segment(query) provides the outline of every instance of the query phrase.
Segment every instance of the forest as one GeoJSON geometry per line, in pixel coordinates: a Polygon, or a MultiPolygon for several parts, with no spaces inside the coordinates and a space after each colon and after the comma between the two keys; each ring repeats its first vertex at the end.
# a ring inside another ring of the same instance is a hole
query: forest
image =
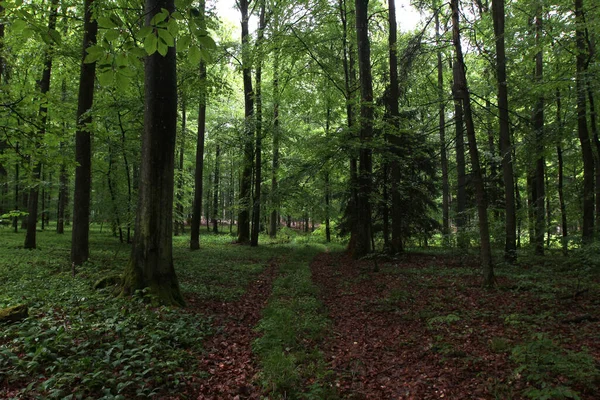
{"type": "Polygon", "coordinates": [[[595,0],[234,0],[235,24],[222,17],[223,0],[0,0],[0,398],[13,399],[597,399],[600,386],[600,142],[598,117],[600,88],[600,4],[595,0]],[[406,26],[408,9],[418,12],[420,22],[406,26]]]}

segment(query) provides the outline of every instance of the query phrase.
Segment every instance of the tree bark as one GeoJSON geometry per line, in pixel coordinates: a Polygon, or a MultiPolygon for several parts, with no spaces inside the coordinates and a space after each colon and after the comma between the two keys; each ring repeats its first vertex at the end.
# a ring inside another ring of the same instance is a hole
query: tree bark
{"type": "Polygon", "coordinates": [[[256,71],[256,85],[255,90],[256,112],[256,128],[255,165],[255,180],[252,219],[253,219],[250,245],[254,247],[258,245],[258,241],[260,229],[261,199],[262,171],[262,79],[262,58],[260,47],[264,39],[264,31],[266,26],[265,13],[265,0],[261,0],[261,4],[259,21],[258,34],[256,45],[258,56],[256,71]]]}
{"type": "Polygon", "coordinates": [[[439,123],[440,145],[440,150],[442,177],[442,227],[443,243],[445,247],[449,244],[450,225],[449,210],[450,204],[449,181],[448,171],[449,173],[446,145],[445,97],[443,71],[443,63],[441,47],[440,31],[439,10],[435,10],[435,16],[436,38],[436,44],[438,48],[437,53],[438,94],[439,110],[439,123]]]}
{"type": "Polygon", "coordinates": [[[243,168],[240,188],[239,201],[238,228],[238,242],[242,244],[247,244],[250,240],[250,210],[253,158],[254,120],[254,95],[252,83],[250,53],[250,36],[248,23],[249,17],[248,11],[250,0],[239,0],[239,6],[241,14],[242,70],[244,91],[245,117],[244,132],[245,130],[243,168]]]}
{"type": "MultiPolygon", "coordinates": [[[[145,59],[145,106],[139,193],[134,239],[130,261],[125,271],[123,281],[123,294],[127,295],[149,287],[149,292],[160,304],[184,306],[184,300],[181,294],[173,263],[172,247],[174,176],[174,167],[177,121],[177,87],[175,47],[170,47],[163,58],[157,51],[145,59]]],[[[151,18],[165,8],[170,13],[175,11],[174,0],[146,0],[146,26],[150,25],[151,18]]]]}
{"type": "Polygon", "coordinates": [[[363,257],[371,251],[371,205],[372,155],[373,117],[373,96],[370,51],[370,46],[368,34],[368,0],[355,0],[357,47],[360,86],[361,90],[360,133],[359,140],[360,144],[359,157],[357,203],[356,240],[351,251],[354,258],[363,257]]]}
{"type": "MultiPolygon", "coordinates": [[[[535,253],[538,255],[544,255],[544,238],[546,231],[545,216],[545,169],[544,146],[543,142],[544,138],[544,97],[540,94],[537,99],[534,110],[533,119],[533,124],[535,135],[536,150],[535,179],[536,195],[534,199],[535,209],[535,253]]],[[[538,86],[542,82],[543,76],[543,57],[541,49],[535,56],[535,73],[534,80],[538,86]]],[[[542,35],[542,10],[540,5],[536,13],[535,24],[535,39],[538,46],[542,35]]]]}
{"type": "Polygon", "coordinates": [[[586,103],[587,56],[585,34],[585,20],[583,6],[583,0],[575,0],[576,45],[577,49],[576,56],[576,68],[577,72],[576,76],[578,136],[580,141],[583,161],[583,173],[584,177],[583,188],[583,215],[582,238],[585,245],[593,242],[594,228],[594,164],[593,153],[590,141],[587,118],[586,103]]]}
{"type": "MultiPolygon", "coordinates": [[[[28,203],[27,230],[24,244],[24,248],[29,249],[36,249],[36,237],[37,221],[40,179],[42,166],[41,161],[36,161],[32,170],[33,186],[29,189],[28,203]]],[[[51,52],[51,46],[45,51],[45,58],[42,77],[39,83],[40,92],[42,96],[46,95],[50,89],[52,65],[53,60],[51,52]]],[[[41,138],[45,135],[48,109],[44,101],[39,109],[40,125],[39,138],[36,147],[39,147],[41,138]]],[[[56,27],[58,0],[52,0],[49,19],[48,30],[53,31],[56,27]]]]}
{"type": "MultiPolygon", "coordinates": [[[[207,74],[205,62],[202,59],[199,66],[199,94],[198,125],[195,161],[194,196],[192,210],[192,217],[190,231],[190,250],[197,250],[200,248],[199,241],[201,220],[203,191],[203,169],[206,125],[207,81],[207,74]]],[[[205,1],[202,0],[200,8],[201,17],[205,19],[205,1]]]]}
{"type": "Polygon", "coordinates": [[[451,0],[450,4],[452,12],[453,38],[453,42],[456,53],[456,63],[457,65],[455,78],[456,93],[463,106],[467,135],[469,143],[469,152],[471,160],[473,179],[474,184],[479,221],[480,241],[480,254],[482,266],[484,282],[484,286],[492,286],[495,281],[492,260],[485,190],[480,167],[479,156],[476,142],[475,131],[472,115],[470,99],[462,50],[461,45],[459,21],[459,9],[458,0],[451,0]]]}
{"type": "MultiPolygon", "coordinates": [[[[461,249],[467,249],[469,242],[465,232],[466,226],[466,167],[464,141],[464,127],[463,106],[456,90],[456,82],[453,82],[453,87],[455,126],[455,146],[456,158],[457,178],[456,213],[455,222],[457,230],[457,246],[461,249]]],[[[455,61],[452,66],[454,77],[457,73],[457,64],[455,61]]]]}
{"type": "Polygon", "coordinates": [[[516,262],[517,258],[516,247],[516,216],[514,186],[515,188],[514,178],[510,132],[509,125],[508,88],[506,72],[505,35],[505,5],[504,0],[492,0],[492,5],[495,37],[496,57],[496,69],[498,89],[497,92],[497,98],[499,113],[499,139],[504,189],[505,215],[505,240],[504,257],[505,261],[512,263],[516,262]]]}
{"type": "Polygon", "coordinates": [[[76,125],[76,161],[73,218],[72,240],[71,247],[71,262],[79,266],[89,259],[89,225],[91,186],[91,136],[90,132],[92,120],[90,110],[93,105],[96,63],[85,63],[86,49],[96,44],[96,39],[98,27],[96,20],[92,20],[93,6],[93,0],[84,0],[84,32],[82,52],[76,125]]]}
{"type": "Polygon", "coordinates": [[[182,113],[181,126],[181,133],[179,149],[178,176],[176,204],[176,216],[174,224],[174,235],[184,234],[184,222],[183,191],[184,158],[185,142],[185,135],[187,127],[186,108],[186,103],[185,99],[182,99],[181,104],[182,113]]]}
{"type": "Polygon", "coordinates": [[[279,49],[275,49],[274,53],[273,72],[273,137],[272,142],[273,146],[271,188],[271,204],[270,227],[269,234],[272,239],[276,237],[279,224],[279,202],[277,173],[279,168],[279,154],[280,132],[279,109],[279,49]]]}
{"type": "Polygon", "coordinates": [[[213,186],[213,201],[212,224],[212,228],[214,234],[218,233],[218,221],[219,199],[219,192],[220,170],[220,146],[218,145],[216,146],[215,157],[214,177],[213,186]]]}

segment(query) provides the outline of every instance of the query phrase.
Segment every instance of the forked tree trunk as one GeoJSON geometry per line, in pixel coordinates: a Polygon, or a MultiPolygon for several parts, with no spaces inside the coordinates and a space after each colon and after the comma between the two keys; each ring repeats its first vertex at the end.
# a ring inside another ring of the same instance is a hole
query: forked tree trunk
{"type": "Polygon", "coordinates": [[[474,187],[479,221],[480,241],[480,253],[484,282],[484,286],[492,286],[495,281],[492,260],[485,190],[480,167],[479,156],[476,142],[475,129],[472,115],[470,99],[462,50],[461,45],[459,22],[459,9],[458,0],[451,0],[452,19],[453,31],[453,42],[456,53],[456,61],[457,65],[455,78],[456,93],[463,105],[466,129],[469,143],[469,153],[471,160],[474,187]]]}
{"type": "Polygon", "coordinates": [[[73,218],[73,224],[71,250],[71,262],[76,265],[80,265],[89,259],[89,227],[91,184],[91,137],[90,133],[92,118],[90,111],[93,105],[96,63],[85,63],[84,60],[87,54],[86,49],[96,44],[96,39],[98,27],[96,20],[92,19],[93,9],[93,0],[84,0],[84,30],[78,99],[76,141],[76,161],[73,218]]]}
{"type": "MultiPolygon", "coordinates": [[[[174,268],[172,251],[174,175],[174,167],[177,121],[177,87],[175,47],[169,47],[166,56],[161,56],[157,51],[145,59],[145,106],[142,145],[139,193],[134,239],[130,261],[124,272],[122,294],[127,295],[133,294],[138,290],[149,288],[149,292],[160,304],[181,306],[185,304],[179,288],[178,280],[174,268]]],[[[164,8],[171,13],[175,11],[174,0],[146,0],[146,26],[150,25],[151,18],[164,8]]]]}

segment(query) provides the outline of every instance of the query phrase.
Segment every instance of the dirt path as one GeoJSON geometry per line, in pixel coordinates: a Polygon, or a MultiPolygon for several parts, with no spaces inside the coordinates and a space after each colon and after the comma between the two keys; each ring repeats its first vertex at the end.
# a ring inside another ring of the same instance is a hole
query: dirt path
{"type": "Polygon", "coordinates": [[[238,301],[231,303],[214,302],[210,303],[203,302],[193,298],[187,300],[189,309],[196,309],[200,314],[213,316],[213,325],[217,330],[216,334],[206,340],[204,344],[205,353],[200,357],[200,368],[199,373],[192,384],[199,385],[198,393],[189,394],[189,398],[206,399],[260,399],[261,389],[255,386],[254,379],[257,372],[257,367],[252,351],[252,343],[257,336],[254,328],[260,320],[262,311],[271,293],[272,285],[277,273],[277,263],[272,259],[264,272],[251,282],[246,292],[238,301]]]}
{"type": "MultiPolygon", "coordinates": [[[[358,262],[340,254],[325,253],[316,257],[311,266],[313,280],[320,287],[323,301],[333,324],[332,332],[324,342],[325,359],[335,374],[334,382],[342,399],[469,399],[520,398],[528,383],[514,375],[515,365],[510,358],[510,349],[528,339],[536,330],[573,339],[574,346],[587,343],[591,353],[597,357],[598,343],[591,340],[598,323],[578,326],[558,322],[529,326],[525,323],[507,323],[506,316],[515,315],[523,319],[564,305],[542,301],[529,293],[497,290],[487,291],[481,288],[475,264],[472,273],[458,268],[457,260],[427,256],[408,256],[397,262],[384,264],[380,272],[373,272],[373,262],[358,262]],[[418,270],[432,267],[441,269],[441,274],[420,274],[418,270]]],[[[593,391],[583,395],[582,399],[595,399],[593,391]]],[[[591,304],[583,312],[594,313],[591,304]]]]}

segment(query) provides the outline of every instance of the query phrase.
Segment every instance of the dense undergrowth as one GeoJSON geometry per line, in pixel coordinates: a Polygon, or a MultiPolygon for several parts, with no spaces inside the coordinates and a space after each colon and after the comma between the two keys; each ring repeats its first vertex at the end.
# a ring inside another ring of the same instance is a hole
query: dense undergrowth
{"type": "MultiPolygon", "coordinates": [[[[187,309],[158,308],[150,306],[144,292],[132,298],[115,298],[112,287],[96,290],[92,287],[100,278],[121,273],[129,256],[129,248],[106,233],[92,232],[90,262],[78,269],[74,278],[69,263],[69,235],[61,236],[52,231],[38,232],[39,250],[22,250],[22,236],[3,229],[0,233],[0,308],[24,303],[28,305],[30,317],[24,321],[0,327],[0,398],[40,397],[45,398],[120,398],[145,397],[178,391],[191,374],[195,374],[196,353],[201,351],[204,337],[212,333],[210,315],[191,314],[187,309]]],[[[251,280],[263,270],[267,261],[273,254],[273,248],[250,249],[244,246],[224,247],[233,241],[228,235],[207,235],[202,238],[202,250],[194,253],[187,250],[187,237],[176,237],[174,241],[175,263],[184,294],[207,300],[232,301],[241,295],[251,280]]]]}

